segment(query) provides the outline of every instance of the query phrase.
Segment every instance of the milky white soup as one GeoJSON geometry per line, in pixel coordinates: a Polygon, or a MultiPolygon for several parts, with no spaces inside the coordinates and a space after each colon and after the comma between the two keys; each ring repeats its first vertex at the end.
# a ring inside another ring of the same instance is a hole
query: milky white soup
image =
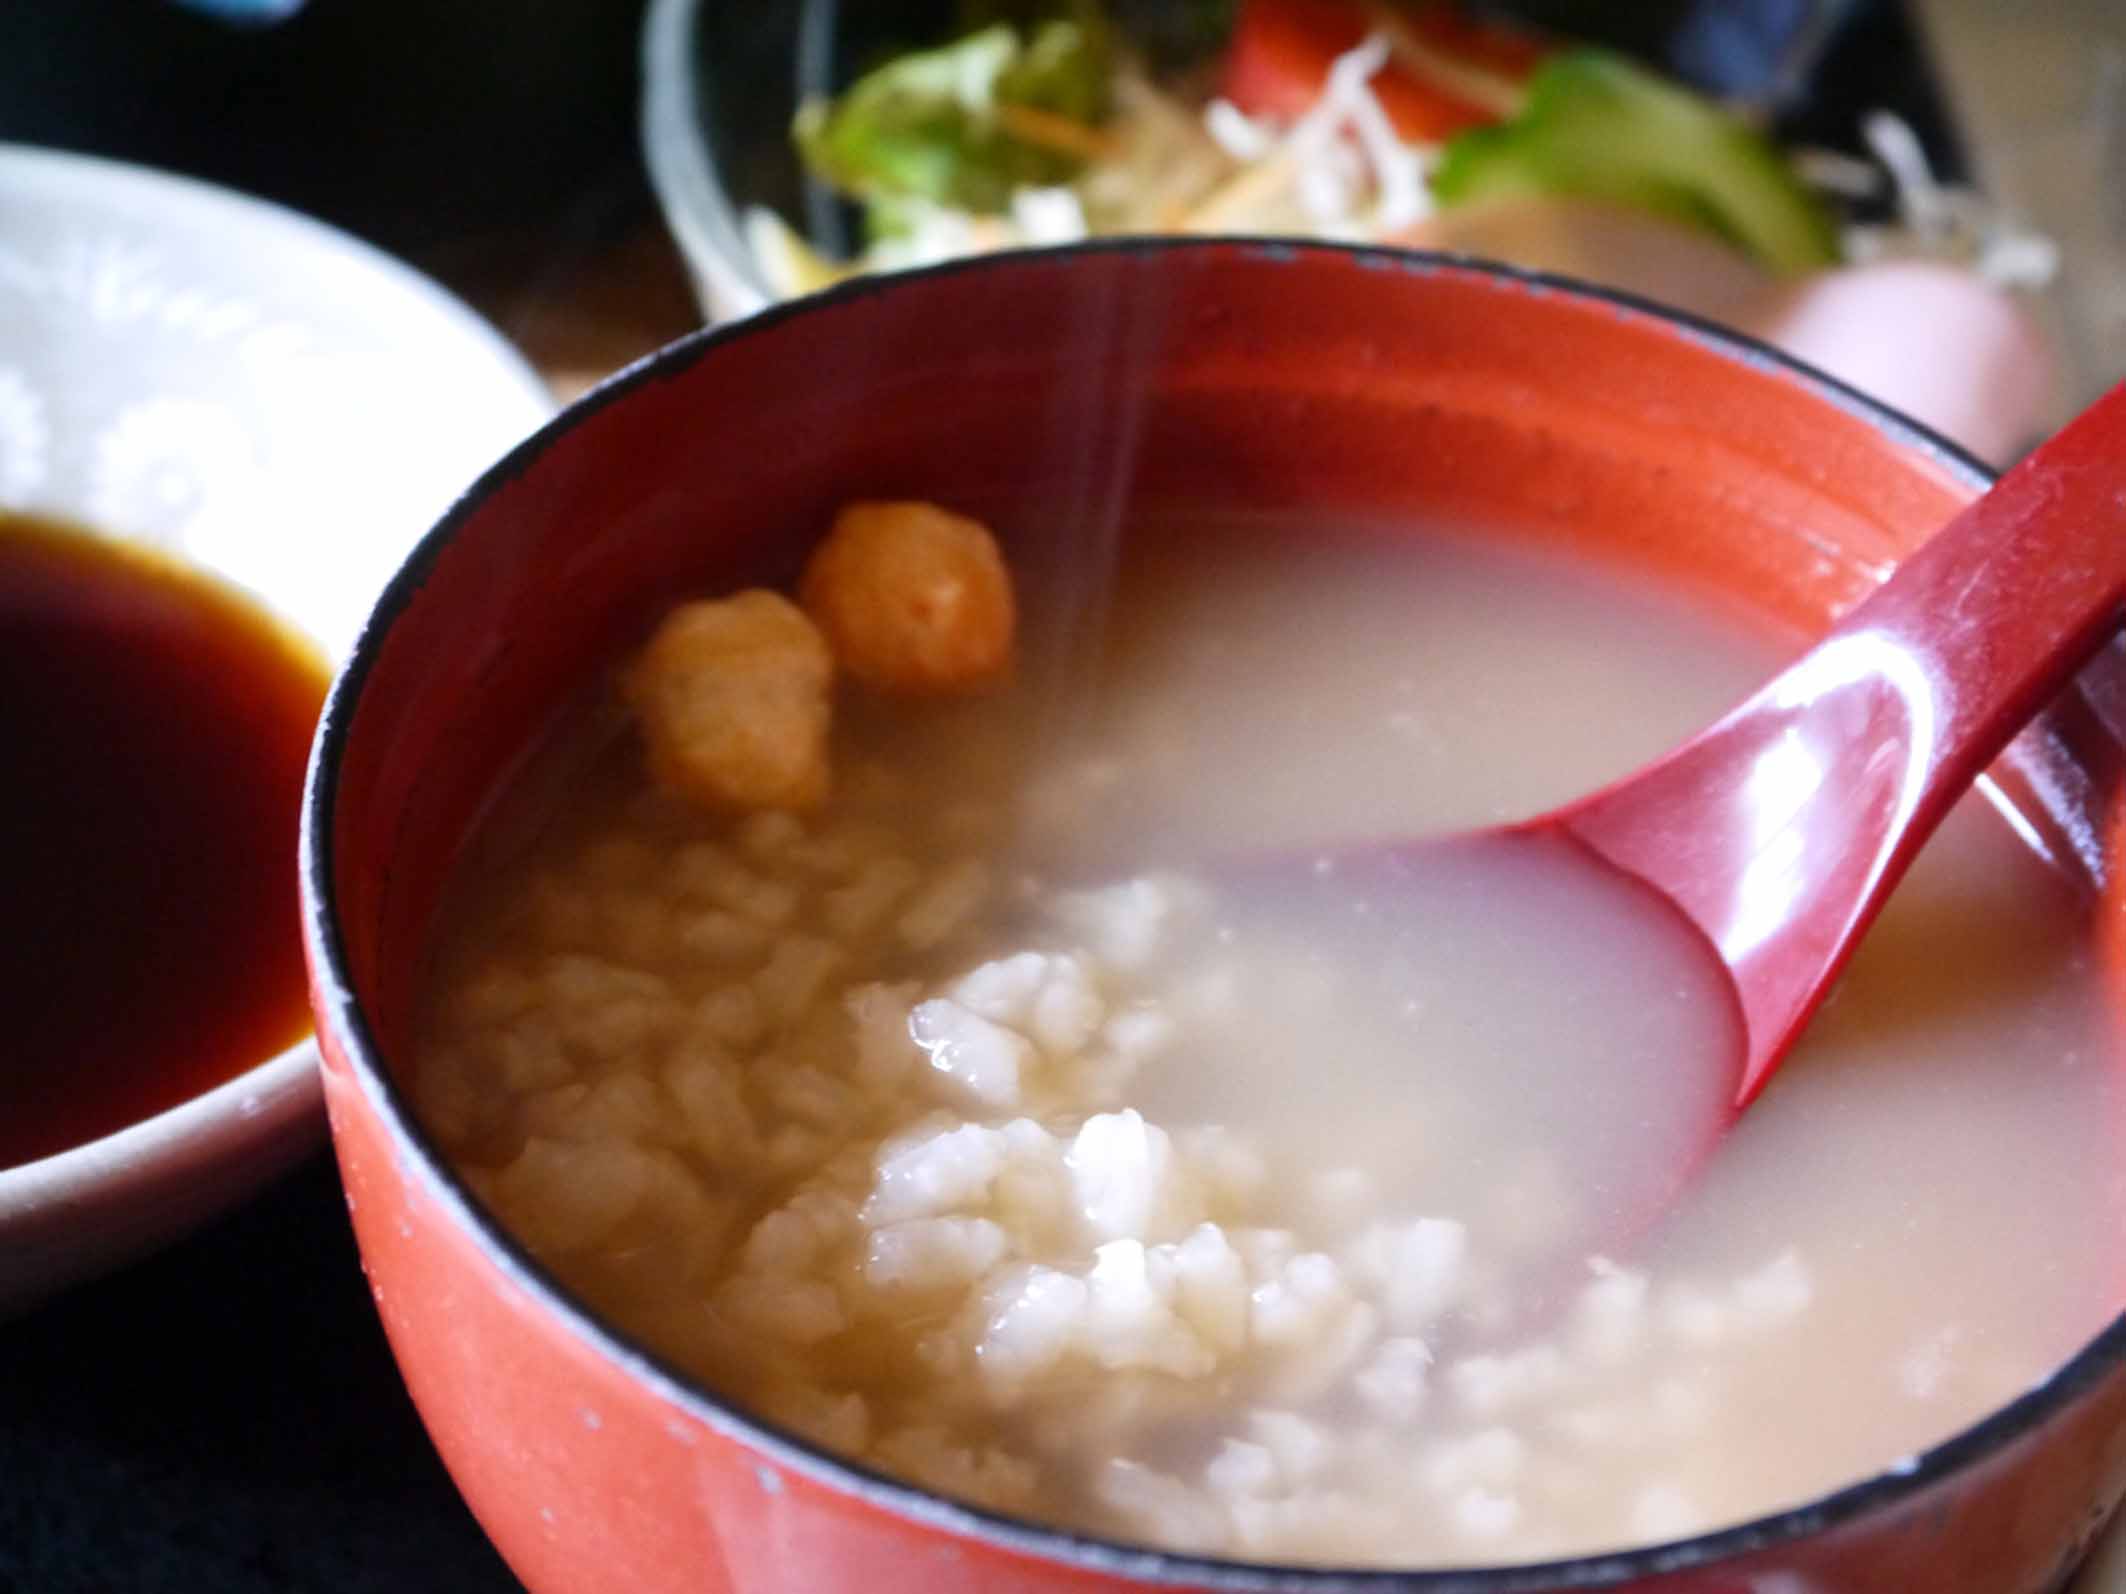
{"type": "Polygon", "coordinates": [[[2111,1140],[2114,1055],[2073,893],[1975,802],[1951,816],[1800,1051],[1655,1222],[1637,1166],[1698,1112],[1679,1054],[1732,1041],[1716,986],[1614,901],[1556,902],[1495,871],[1435,892],[1410,915],[1371,916],[1253,890],[1233,860],[1486,824],[1539,811],[1636,765],[1746,694],[1780,650],[1606,574],[1443,538],[1271,536],[1233,522],[1170,535],[1122,581],[1085,668],[1036,648],[1005,695],[952,709],[842,698],[831,803],[816,815],[715,820],[654,789],[610,693],[568,718],[472,847],[433,961],[412,1082],[424,1120],[510,1231],[604,1316],[744,1409],[863,1463],[987,1507],[1137,1542],[1272,1562],[1419,1565],[1534,1559],[1680,1536],[1761,1514],[1884,1469],[2040,1380],[2117,1309],[2123,1249],[2111,1140]]]}

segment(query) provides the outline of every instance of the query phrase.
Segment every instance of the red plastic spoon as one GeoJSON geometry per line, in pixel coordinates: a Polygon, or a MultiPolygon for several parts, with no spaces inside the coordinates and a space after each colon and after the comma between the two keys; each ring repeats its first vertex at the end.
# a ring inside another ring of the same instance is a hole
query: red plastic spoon
{"type": "MultiPolygon", "coordinates": [[[[1307,935],[1322,942],[1356,922],[1387,944],[1400,977],[1433,981],[1411,1002],[1413,1057],[1431,1067],[1443,1032],[1470,1039],[1490,1095],[1580,1160],[1578,1179],[1599,1196],[1592,1231],[1633,1233],[1653,1219],[1783,1060],[1913,857],[1955,800],[2126,614],[2126,385],[2097,403],[1920,547],[1823,639],[1740,707],[1654,764],[1592,795],[1529,822],[1459,836],[1357,847],[1231,871],[1291,909],[1314,912],[1307,935]],[[1462,1003],[1448,1023],[1425,1030],[1426,1015],[1462,1003]]],[[[1493,1172],[1474,1148],[1465,1171],[1481,1187],[1493,1172]]]]}
{"type": "Polygon", "coordinates": [[[2099,400],[1922,545],[1801,658],[1726,717],[1644,770],[1514,831],[1566,837],[1664,895],[1714,946],[1740,998],[1744,1047],[1735,1107],[1750,1102],[1785,1056],[1920,847],[1955,800],[2112,633],[2126,610],[2126,384],[2099,400]]]}

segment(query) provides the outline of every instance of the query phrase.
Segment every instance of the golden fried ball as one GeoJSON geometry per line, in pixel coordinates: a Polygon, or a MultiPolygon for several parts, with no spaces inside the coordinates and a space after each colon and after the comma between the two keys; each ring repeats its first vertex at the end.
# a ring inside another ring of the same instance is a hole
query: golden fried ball
{"type": "Polygon", "coordinates": [[[806,567],[799,596],[824,632],[839,663],[856,680],[879,691],[910,696],[952,695],[976,691],[1007,676],[1014,656],[1015,606],[1010,577],[993,535],[979,522],[924,502],[856,502],[844,507],[806,567]]]}
{"type": "Polygon", "coordinates": [[[771,591],[749,590],[725,598],[690,602],[671,610],[620,678],[621,692],[645,739],[652,776],[661,785],[705,807],[729,811],[815,808],[827,798],[833,657],[818,629],[794,603],[771,591]]]}

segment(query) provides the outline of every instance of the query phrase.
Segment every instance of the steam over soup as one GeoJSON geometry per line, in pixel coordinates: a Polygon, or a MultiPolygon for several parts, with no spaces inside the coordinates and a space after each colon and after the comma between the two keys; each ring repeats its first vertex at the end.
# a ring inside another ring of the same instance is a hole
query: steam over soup
{"type": "Polygon", "coordinates": [[[1593,571],[1447,537],[1232,520],[1141,528],[1093,661],[1070,667],[1029,643],[1011,684],[952,698],[837,687],[823,796],[737,814],[654,779],[641,725],[657,643],[552,735],[471,847],[432,961],[411,1082],[425,1121],[511,1232],[608,1319],[740,1406],[831,1449],[966,1501],[1128,1540],[1267,1561],[1391,1565],[1524,1560],[1683,1535],[1762,1513],[1883,1469],[2041,1379],[2117,1308],[2121,1222],[2109,1173],[2113,1053],[2072,893],[1976,803],[1953,816],[1913,873],[1804,1047],[1658,1223],[1619,1208],[1627,1124],[1668,1109],[1680,1048],[1719,1034],[1717,992],[1606,984],[1621,928],[1497,880],[1441,904],[1416,945],[1347,914],[1334,930],[1218,886],[1205,860],[1484,825],[1540,810],[1635,766],[1743,695],[1777,658],[1677,600],[1593,571]],[[1516,920],[1585,919],[1582,952],[1516,962],[1516,920]]]}

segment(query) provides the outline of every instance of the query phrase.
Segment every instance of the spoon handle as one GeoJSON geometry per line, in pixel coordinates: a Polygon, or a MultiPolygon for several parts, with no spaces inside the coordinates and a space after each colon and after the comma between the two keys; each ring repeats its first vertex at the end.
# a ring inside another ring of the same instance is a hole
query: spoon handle
{"type": "Polygon", "coordinates": [[[2024,460],[1901,564],[1888,580],[1846,616],[1830,635],[1861,637],[1902,651],[1925,673],[1934,735],[1924,744],[1926,764],[1913,823],[1927,828],[2116,629],[2126,608],[2126,383],[2112,390],[2024,460]]]}
{"type": "Polygon", "coordinates": [[[1811,650],[1737,710],[1651,768],[1553,817],[1558,824],[1612,862],[1660,887],[1704,930],[1734,974],[1749,1036],[1738,1102],[1750,1101],[1823,997],[1882,903],[1947,808],[2109,635],[2126,611],[2126,384],[2100,399],[1921,546],[1811,650]]]}

